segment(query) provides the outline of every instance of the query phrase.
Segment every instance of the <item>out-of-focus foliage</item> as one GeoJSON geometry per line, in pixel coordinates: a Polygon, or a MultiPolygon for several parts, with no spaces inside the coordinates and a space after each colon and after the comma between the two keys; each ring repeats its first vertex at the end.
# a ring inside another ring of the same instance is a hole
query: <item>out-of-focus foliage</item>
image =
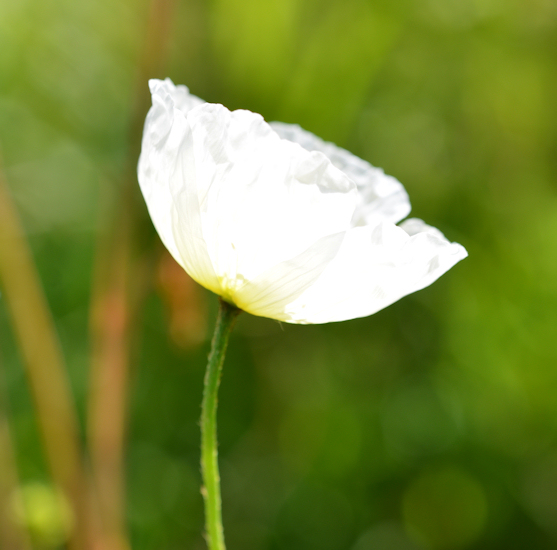
{"type": "MultiPolygon", "coordinates": [[[[413,202],[413,214],[442,229],[447,237],[465,245],[471,256],[432,286],[369,318],[325,326],[283,326],[265,319],[242,316],[231,341],[221,386],[219,432],[225,531],[229,548],[283,550],[552,549],[557,543],[557,4],[552,0],[212,0],[185,0],[175,3],[165,74],[206,100],[261,112],[266,118],[294,122],[353,151],[403,181],[413,202]]],[[[147,0],[0,0],[0,137],[7,179],[23,218],[64,349],[79,410],[85,425],[89,362],[88,315],[96,242],[106,230],[111,205],[131,149],[129,132],[149,12],[147,0]]],[[[156,237],[141,243],[153,266],[134,344],[127,452],[127,519],[134,550],[203,548],[198,419],[203,373],[217,300],[172,270],[156,237]]],[[[20,480],[24,485],[48,481],[32,403],[4,305],[0,295],[0,364],[6,384],[9,418],[20,480]]],[[[144,216],[145,234],[154,233],[144,216]]]]}

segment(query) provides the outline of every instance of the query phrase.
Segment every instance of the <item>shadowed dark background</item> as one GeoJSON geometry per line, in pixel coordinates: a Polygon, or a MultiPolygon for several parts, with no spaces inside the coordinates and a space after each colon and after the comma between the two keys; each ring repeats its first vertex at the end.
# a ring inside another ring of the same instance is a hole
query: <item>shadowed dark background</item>
{"type": "MultiPolygon", "coordinates": [[[[413,205],[413,213],[466,247],[470,255],[435,284],[368,318],[321,326],[293,326],[243,314],[234,331],[224,369],[219,406],[219,435],[225,533],[230,550],[550,550],[557,545],[557,96],[557,4],[552,0],[265,0],[110,0],[84,1],[0,0],[0,143],[5,184],[24,229],[52,315],[77,409],[78,445],[89,449],[85,470],[91,470],[102,513],[108,548],[126,548],[127,531],[133,550],[203,549],[203,515],[200,491],[198,421],[205,364],[217,306],[217,298],[189,280],[166,253],[152,228],[134,175],[143,121],[149,104],[147,78],[169,76],[205,100],[260,112],[266,119],[293,122],[379,166],[405,184],[413,205]]],[[[0,495],[0,544],[13,527],[13,548],[63,548],[76,522],[54,489],[37,401],[52,395],[48,373],[35,394],[29,389],[32,377],[9,305],[28,293],[24,285],[16,292],[5,282],[17,265],[6,261],[0,278],[0,456],[0,495]]]]}

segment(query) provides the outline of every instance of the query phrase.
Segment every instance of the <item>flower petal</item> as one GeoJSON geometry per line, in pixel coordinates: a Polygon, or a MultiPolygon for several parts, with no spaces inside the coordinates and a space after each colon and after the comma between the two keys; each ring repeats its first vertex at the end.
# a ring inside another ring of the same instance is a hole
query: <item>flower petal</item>
{"type": "Polygon", "coordinates": [[[352,226],[367,225],[375,225],[383,221],[397,223],[406,217],[410,212],[411,208],[409,198],[402,184],[393,177],[386,175],[382,169],[373,167],[370,163],[357,157],[350,152],[320,138],[296,125],[277,122],[271,122],[271,127],[282,138],[299,144],[309,151],[320,151],[326,155],[336,167],[342,171],[357,185],[359,196],[359,201],[352,220],[352,226]]]}
{"type": "Polygon", "coordinates": [[[292,319],[292,315],[286,311],[287,306],[313,285],[337,254],[347,233],[338,233],[323,238],[315,243],[308,249],[296,257],[274,266],[240,288],[235,297],[235,302],[238,307],[252,314],[288,322],[297,322],[292,319]]]}
{"type": "Polygon", "coordinates": [[[338,254],[323,272],[317,281],[286,308],[286,313],[291,315],[291,323],[321,323],[346,320],[370,315],[384,308],[406,295],[428,286],[460,260],[467,256],[467,252],[461,245],[447,241],[441,233],[420,220],[408,220],[400,227],[384,222],[373,228],[369,226],[354,228],[348,231],[338,254]]]}
{"type": "Polygon", "coordinates": [[[205,101],[190,93],[188,88],[183,85],[176,86],[169,77],[163,81],[155,79],[149,80],[149,85],[152,96],[171,96],[175,108],[176,108],[185,114],[192,109],[197,106],[205,103],[205,101]]]}
{"type": "Polygon", "coordinates": [[[150,80],[153,104],[147,116],[143,137],[141,154],[138,167],[138,179],[152,220],[162,241],[175,259],[196,281],[216,292],[219,287],[201,232],[200,211],[198,198],[195,189],[195,180],[183,173],[183,155],[191,146],[191,133],[185,117],[188,110],[204,102],[189,94],[187,88],[183,86],[175,87],[169,79],[165,81],[150,80]]]}
{"type": "Polygon", "coordinates": [[[192,135],[187,151],[181,151],[188,186],[196,186],[201,212],[202,231],[214,269],[221,282],[221,294],[231,301],[244,285],[275,266],[298,256],[324,237],[343,232],[349,228],[357,200],[356,186],[320,152],[308,152],[297,144],[280,139],[260,115],[242,110],[231,112],[221,105],[205,104],[187,112],[187,121],[192,135]]]}
{"type": "Polygon", "coordinates": [[[196,281],[250,313],[294,323],[323,323],[370,315],[407,294],[427,286],[468,254],[462,246],[447,241],[439,231],[414,218],[395,226],[410,210],[409,198],[400,183],[349,152],[325,142],[296,126],[277,123],[268,126],[261,116],[247,111],[231,112],[221,105],[208,104],[168,80],[150,82],[154,103],[147,116],[138,171],[139,180],[153,222],[168,250],[196,281]]]}

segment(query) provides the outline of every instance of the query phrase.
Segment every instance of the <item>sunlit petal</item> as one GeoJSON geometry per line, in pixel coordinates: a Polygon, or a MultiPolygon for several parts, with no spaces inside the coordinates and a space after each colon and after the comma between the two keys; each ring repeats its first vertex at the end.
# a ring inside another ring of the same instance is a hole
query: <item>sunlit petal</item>
{"type": "Polygon", "coordinates": [[[319,151],[325,154],[335,166],[345,173],[357,186],[358,192],[358,203],[352,219],[352,225],[374,225],[382,221],[397,223],[406,217],[410,212],[411,208],[409,198],[402,184],[392,177],[385,174],[382,169],[374,167],[369,163],[357,157],[350,152],[320,138],[296,125],[277,122],[272,122],[270,126],[283,138],[298,143],[308,151],[319,151]]]}
{"type": "Polygon", "coordinates": [[[180,100],[182,108],[202,104],[201,100],[188,100],[187,87],[175,87],[168,81],[150,81],[153,100],[153,106],[147,115],[142,144],[142,150],[138,167],[138,178],[151,218],[164,244],[176,260],[195,280],[214,291],[218,291],[219,287],[201,230],[199,201],[195,189],[195,178],[188,175],[185,161],[191,149],[191,132],[186,120],[186,112],[175,107],[175,99],[180,100]]]}
{"type": "Polygon", "coordinates": [[[324,141],[294,125],[265,122],[261,116],[246,110],[230,111],[221,105],[206,103],[168,80],[150,82],[153,104],[146,121],[138,170],[139,181],[154,225],[172,255],[196,281],[249,313],[293,323],[325,323],[370,315],[410,293],[427,286],[467,255],[463,246],[447,241],[439,231],[414,218],[395,225],[410,212],[410,202],[401,183],[345,150],[324,141]]]}
{"type": "Polygon", "coordinates": [[[319,239],[345,230],[349,225],[357,200],[356,186],[320,152],[309,152],[294,143],[280,139],[261,116],[247,111],[231,112],[221,105],[206,104],[188,113],[187,120],[192,132],[192,142],[182,154],[189,176],[186,185],[197,189],[201,213],[202,230],[216,273],[231,287],[231,291],[276,265],[299,255],[319,239]]]}
{"type": "Polygon", "coordinates": [[[322,323],[368,316],[384,308],[408,294],[428,286],[455,264],[467,256],[466,250],[460,244],[448,242],[441,233],[420,220],[409,220],[400,227],[385,222],[373,228],[369,226],[354,228],[347,233],[339,252],[316,282],[287,307],[287,311],[292,317],[292,322],[303,323],[322,323]]]}

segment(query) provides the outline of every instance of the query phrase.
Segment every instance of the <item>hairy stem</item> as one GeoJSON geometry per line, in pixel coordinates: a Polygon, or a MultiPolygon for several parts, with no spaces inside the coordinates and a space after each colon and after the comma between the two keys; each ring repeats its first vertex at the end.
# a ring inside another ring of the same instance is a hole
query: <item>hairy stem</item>
{"type": "Polygon", "coordinates": [[[230,334],[237,316],[241,311],[220,298],[220,306],[205,377],[201,421],[202,442],[201,447],[201,461],[203,481],[203,487],[202,491],[205,504],[206,528],[206,537],[209,550],[225,550],[221,510],[220,479],[218,465],[217,436],[217,408],[218,400],[217,396],[225,354],[230,334]]]}

